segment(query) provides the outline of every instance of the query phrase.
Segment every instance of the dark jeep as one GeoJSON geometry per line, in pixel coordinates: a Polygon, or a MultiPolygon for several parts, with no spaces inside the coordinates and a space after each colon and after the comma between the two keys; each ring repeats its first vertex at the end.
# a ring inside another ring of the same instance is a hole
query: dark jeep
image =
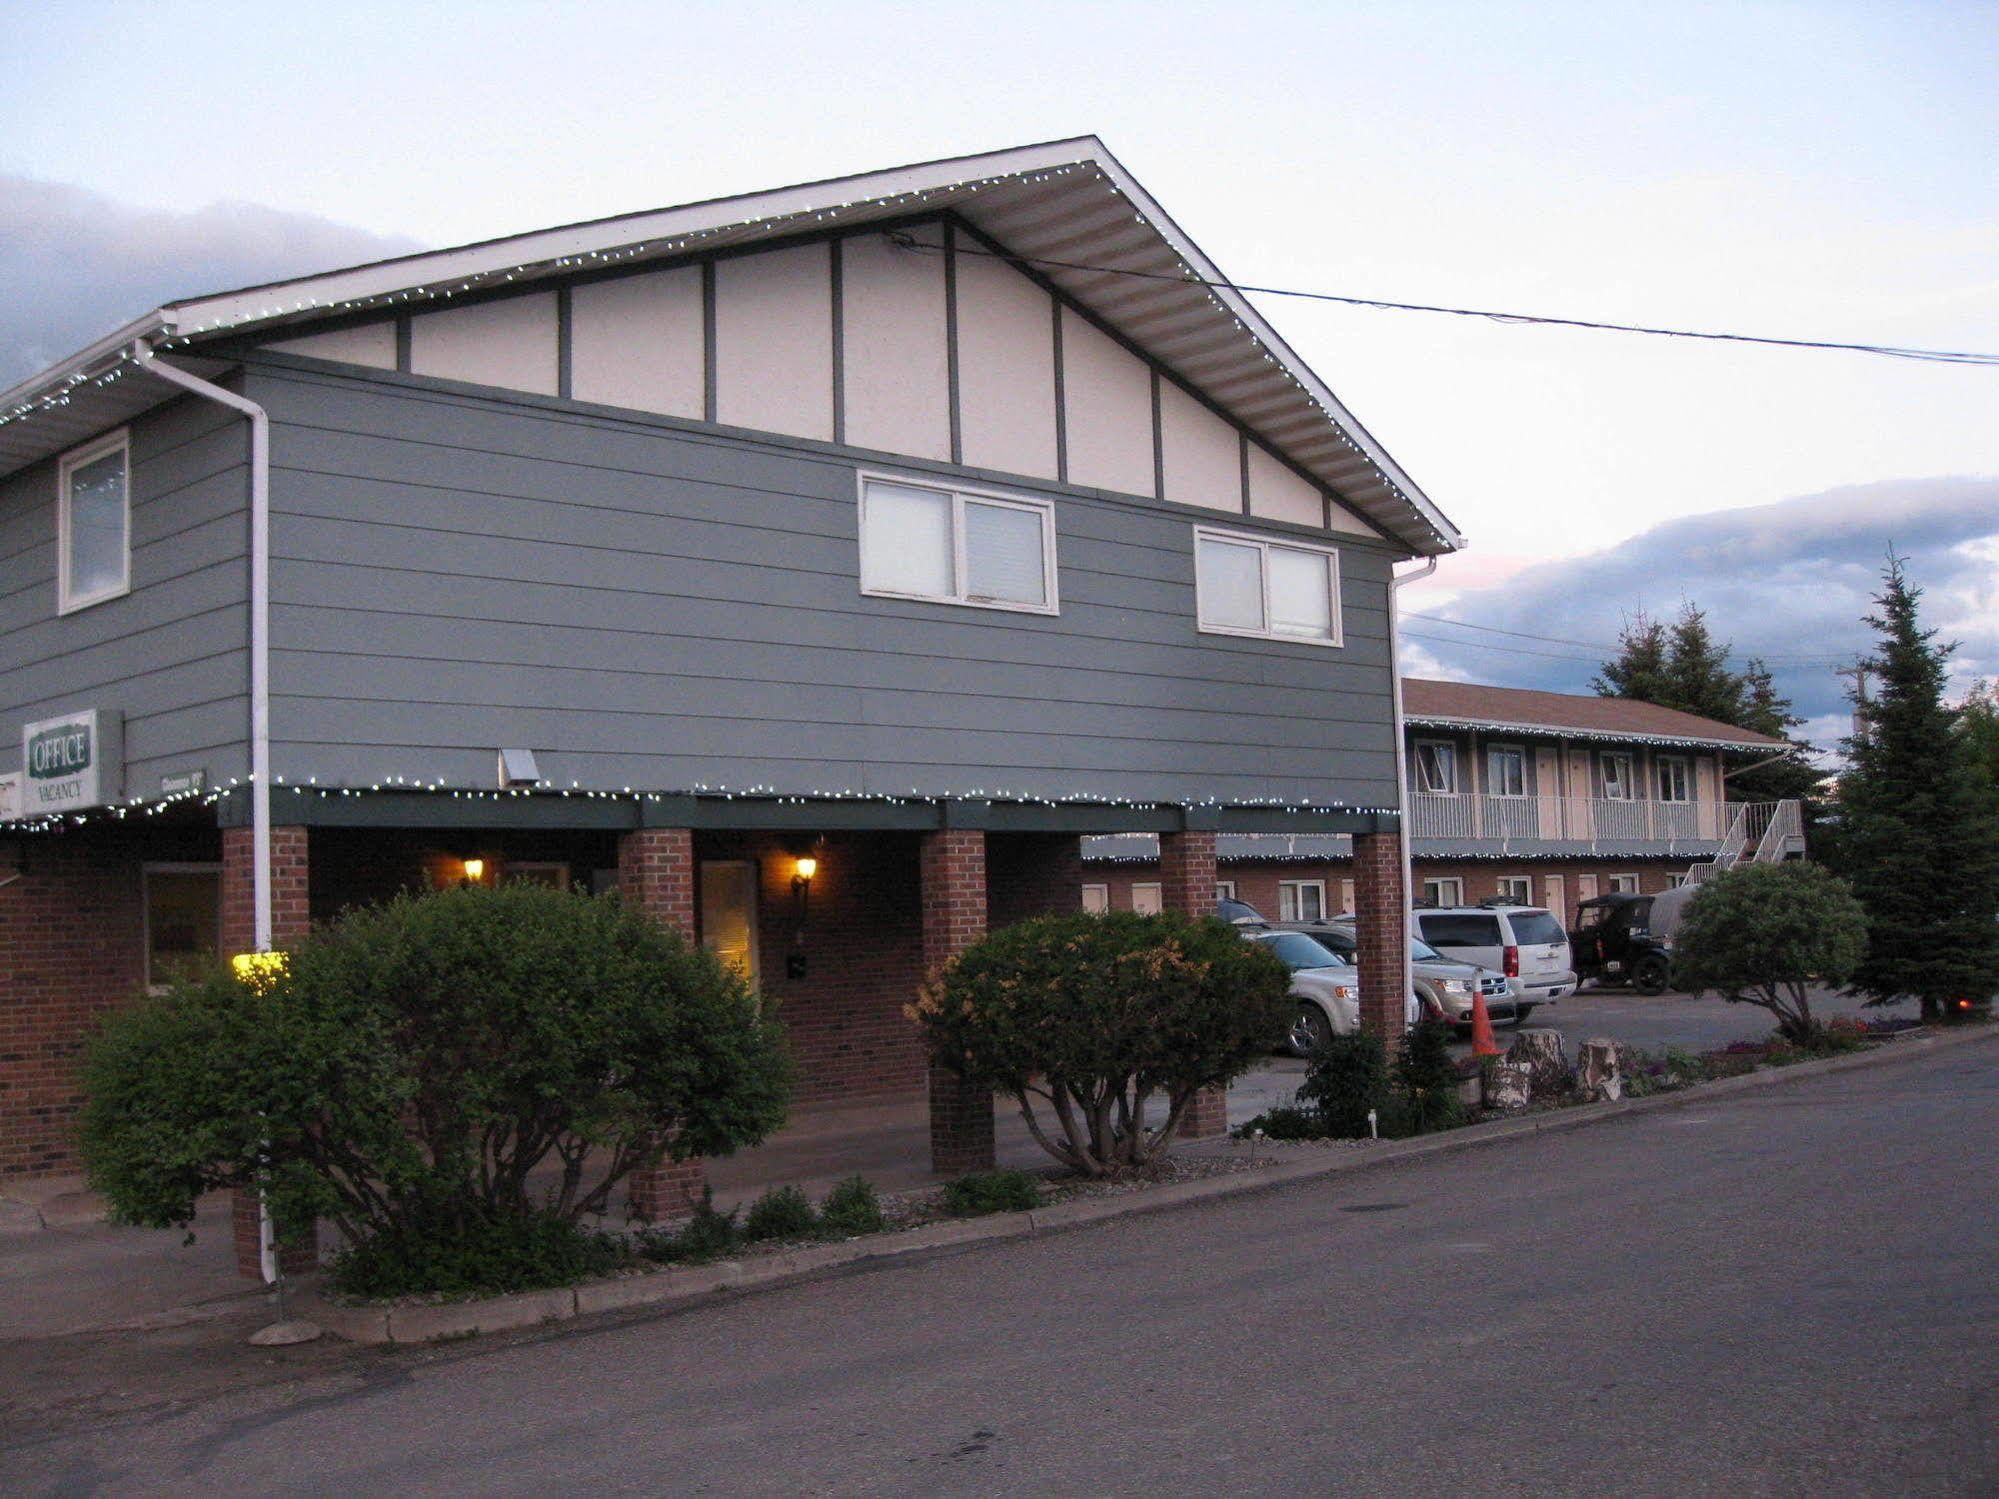
{"type": "Polygon", "coordinates": [[[1580,901],[1576,927],[1570,936],[1575,970],[1583,982],[1626,984],[1637,994],[1651,996],[1662,994],[1671,984],[1671,940],[1651,930],[1654,896],[1619,892],[1580,901]]]}

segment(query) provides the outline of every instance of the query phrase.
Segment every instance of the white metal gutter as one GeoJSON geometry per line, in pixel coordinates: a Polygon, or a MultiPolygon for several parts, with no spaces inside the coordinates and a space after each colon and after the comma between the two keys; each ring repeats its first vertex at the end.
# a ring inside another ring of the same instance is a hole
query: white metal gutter
{"type": "Polygon", "coordinates": [[[270,867],[269,581],[269,423],[266,411],[255,402],[158,359],[151,348],[137,342],[130,353],[140,368],[197,396],[221,404],[247,417],[250,424],[250,539],[249,576],[250,738],[253,864],[254,946],[256,952],[272,951],[272,909],[270,867]]]}
{"type": "Polygon", "coordinates": [[[1431,575],[1438,567],[1438,558],[1432,555],[1415,571],[1405,574],[1391,573],[1388,622],[1394,729],[1394,747],[1403,893],[1404,935],[1399,948],[1403,1003],[1406,1010],[1407,996],[1413,989],[1411,942],[1413,931],[1413,834],[1411,825],[1402,672],[1399,650],[1399,593],[1403,586],[1431,575]]]}

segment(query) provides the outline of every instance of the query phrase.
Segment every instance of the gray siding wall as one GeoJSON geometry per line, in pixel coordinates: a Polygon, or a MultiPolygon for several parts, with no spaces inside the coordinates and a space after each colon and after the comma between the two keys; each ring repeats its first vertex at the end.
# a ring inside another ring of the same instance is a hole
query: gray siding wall
{"type": "Polygon", "coordinates": [[[131,592],[62,617],[57,614],[57,467],[54,459],[0,480],[0,771],[20,768],[21,724],[91,706],[123,712],[127,797],[156,797],[161,775],[204,769],[213,782],[247,774],[247,423],[210,404],[183,397],[131,421],[131,592]]]}
{"type": "Polygon", "coordinates": [[[1304,536],[1299,529],[987,474],[984,483],[1056,498],[1061,615],[1049,617],[867,598],[858,591],[856,468],[888,466],[932,474],[968,471],[544,400],[263,356],[250,366],[250,393],[273,413],[273,766],[288,779],[363,784],[408,780],[491,786],[497,747],[531,747],[551,780],[608,789],[775,788],[782,792],[1162,799],[1325,799],[1392,805],[1394,771],[1385,614],[1391,551],[1341,537],[1346,646],[1340,650],[1197,634],[1191,529],[1195,521],[1304,536]]]}

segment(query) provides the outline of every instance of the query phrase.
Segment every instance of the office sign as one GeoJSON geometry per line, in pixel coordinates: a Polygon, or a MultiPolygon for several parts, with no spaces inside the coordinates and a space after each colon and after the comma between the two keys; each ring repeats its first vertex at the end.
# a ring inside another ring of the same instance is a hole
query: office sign
{"type": "Polygon", "coordinates": [[[122,715],[108,710],[91,709],[23,726],[22,816],[43,816],[104,805],[118,799],[122,791],[122,715]]]}

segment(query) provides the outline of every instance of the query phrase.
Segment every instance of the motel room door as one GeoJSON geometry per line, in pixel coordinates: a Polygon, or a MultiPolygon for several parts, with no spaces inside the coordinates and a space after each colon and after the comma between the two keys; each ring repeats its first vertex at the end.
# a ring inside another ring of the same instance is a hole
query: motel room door
{"type": "Polygon", "coordinates": [[[1566,928],[1572,924],[1573,913],[1566,908],[1565,877],[1556,873],[1543,876],[1543,904],[1566,928]]]}
{"type": "Polygon", "coordinates": [[[758,867],[753,860],[702,860],[698,876],[699,924],[702,944],[718,955],[753,985],[758,977],[757,923],[758,867]]]}

